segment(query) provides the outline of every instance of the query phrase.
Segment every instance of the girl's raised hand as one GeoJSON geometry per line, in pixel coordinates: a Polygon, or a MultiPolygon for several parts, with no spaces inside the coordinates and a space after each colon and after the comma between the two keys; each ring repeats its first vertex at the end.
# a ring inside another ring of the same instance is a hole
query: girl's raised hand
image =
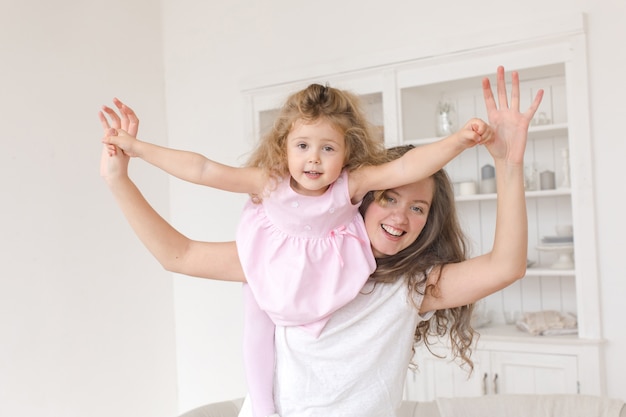
{"type": "Polygon", "coordinates": [[[123,151],[125,155],[132,157],[138,156],[134,150],[134,146],[138,141],[135,137],[130,135],[129,133],[122,129],[118,129],[110,128],[105,134],[105,136],[102,140],[103,143],[109,147],[109,151],[111,152],[110,147],[114,147],[123,151]]]}
{"type": "Polygon", "coordinates": [[[472,118],[458,131],[455,133],[462,145],[466,148],[470,148],[477,145],[486,144],[493,139],[493,131],[487,123],[480,119],[476,118],[472,118]]]}
{"type": "Polygon", "coordinates": [[[494,131],[494,139],[485,145],[494,159],[505,159],[507,163],[516,164],[523,164],[523,160],[527,137],[528,128],[533,117],[541,102],[543,95],[543,90],[538,91],[532,104],[524,113],[520,112],[520,101],[519,76],[517,72],[512,72],[512,84],[511,99],[509,104],[507,93],[504,68],[500,65],[497,70],[497,86],[498,104],[496,104],[488,77],[482,80],[484,98],[490,124],[494,131]]]}

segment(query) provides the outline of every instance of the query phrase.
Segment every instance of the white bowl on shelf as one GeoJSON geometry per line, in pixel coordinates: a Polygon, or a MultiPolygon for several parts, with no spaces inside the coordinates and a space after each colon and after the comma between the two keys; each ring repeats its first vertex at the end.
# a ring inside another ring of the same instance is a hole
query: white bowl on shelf
{"type": "Polygon", "coordinates": [[[553,252],[557,252],[558,257],[557,261],[553,263],[550,267],[553,269],[574,269],[574,261],[573,256],[574,248],[573,244],[548,244],[540,245],[535,248],[540,251],[553,252]]]}
{"type": "Polygon", "coordinates": [[[568,237],[572,237],[573,235],[573,226],[570,224],[563,224],[555,226],[555,229],[557,236],[568,237]]]}

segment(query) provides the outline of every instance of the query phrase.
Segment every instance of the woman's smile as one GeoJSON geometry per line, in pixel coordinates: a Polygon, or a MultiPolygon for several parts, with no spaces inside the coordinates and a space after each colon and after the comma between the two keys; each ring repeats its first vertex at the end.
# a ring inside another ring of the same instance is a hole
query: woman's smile
{"type": "Polygon", "coordinates": [[[392,236],[397,237],[402,236],[405,232],[399,229],[387,224],[382,224],[381,227],[385,232],[392,236]]]}

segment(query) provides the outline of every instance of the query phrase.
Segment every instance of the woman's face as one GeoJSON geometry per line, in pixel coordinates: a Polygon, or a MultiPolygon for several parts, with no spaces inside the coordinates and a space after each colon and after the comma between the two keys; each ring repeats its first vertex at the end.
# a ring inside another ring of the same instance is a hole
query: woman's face
{"type": "Polygon", "coordinates": [[[375,257],[380,258],[393,255],[406,248],[416,240],[426,223],[431,205],[434,191],[434,179],[430,177],[418,182],[384,191],[382,203],[375,201],[370,204],[365,213],[364,218],[366,228],[375,257]]]}

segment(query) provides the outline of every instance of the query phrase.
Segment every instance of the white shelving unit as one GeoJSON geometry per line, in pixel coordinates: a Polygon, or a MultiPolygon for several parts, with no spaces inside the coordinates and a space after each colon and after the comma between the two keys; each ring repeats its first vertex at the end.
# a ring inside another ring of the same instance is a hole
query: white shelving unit
{"type": "MultiPolygon", "coordinates": [[[[605,394],[604,375],[600,353],[601,339],[591,157],[585,37],[582,27],[578,30],[552,37],[522,41],[440,56],[428,57],[356,70],[252,89],[245,91],[250,137],[258,138],[274,119],[277,108],[288,94],[316,81],[355,92],[363,98],[370,120],[382,129],[386,146],[405,144],[421,145],[439,139],[436,130],[436,114],[438,103],[443,99],[454,105],[457,125],[475,117],[486,119],[481,86],[481,79],[489,75],[495,88],[495,71],[498,65],[520,72],[522,109],[527,109],[538,88],[545,89],[544,100],[529,131],[526,162],[540,171],[549,170],[555,173],[555,189],[526,191],[529,222],[529,257],[534,263],[528,270],[525,278],[484,300],[485,306],[492,316],[491,325],[479,329],[481,337],[474,355],[476,369],[470,379],[457,365],[417,350],[418,373],[408,373],[406,398],[431,401],[435,396],[480,395],[487,393],[524,393],[528,392],[605,394]],[[578,319],[578,336],[532,336],[505,324],[504,311],[532,312],[541,310],[555,310],[574,313],[578,319]],[[557,224],[572,224],[574,233],[573,252],[574,268],[552,269],[559,253],[537,249],[545,236],[553,236],[557,224]],[[565,163],[569,164],[569,186],[563,188],[565,163]],[[569,160],[562,158],[563,149],[567,149],[569,160]]],[[[476,255],[490,250],[494,233],[496,193],[458,196],[456,202],[462,224],[472,241],[472,253],[476,255]]],[[[493,163],[486,150],[479,147],[465,152],[445,167],[454,182],[479,181],[482,166],[493,163]]]]}

